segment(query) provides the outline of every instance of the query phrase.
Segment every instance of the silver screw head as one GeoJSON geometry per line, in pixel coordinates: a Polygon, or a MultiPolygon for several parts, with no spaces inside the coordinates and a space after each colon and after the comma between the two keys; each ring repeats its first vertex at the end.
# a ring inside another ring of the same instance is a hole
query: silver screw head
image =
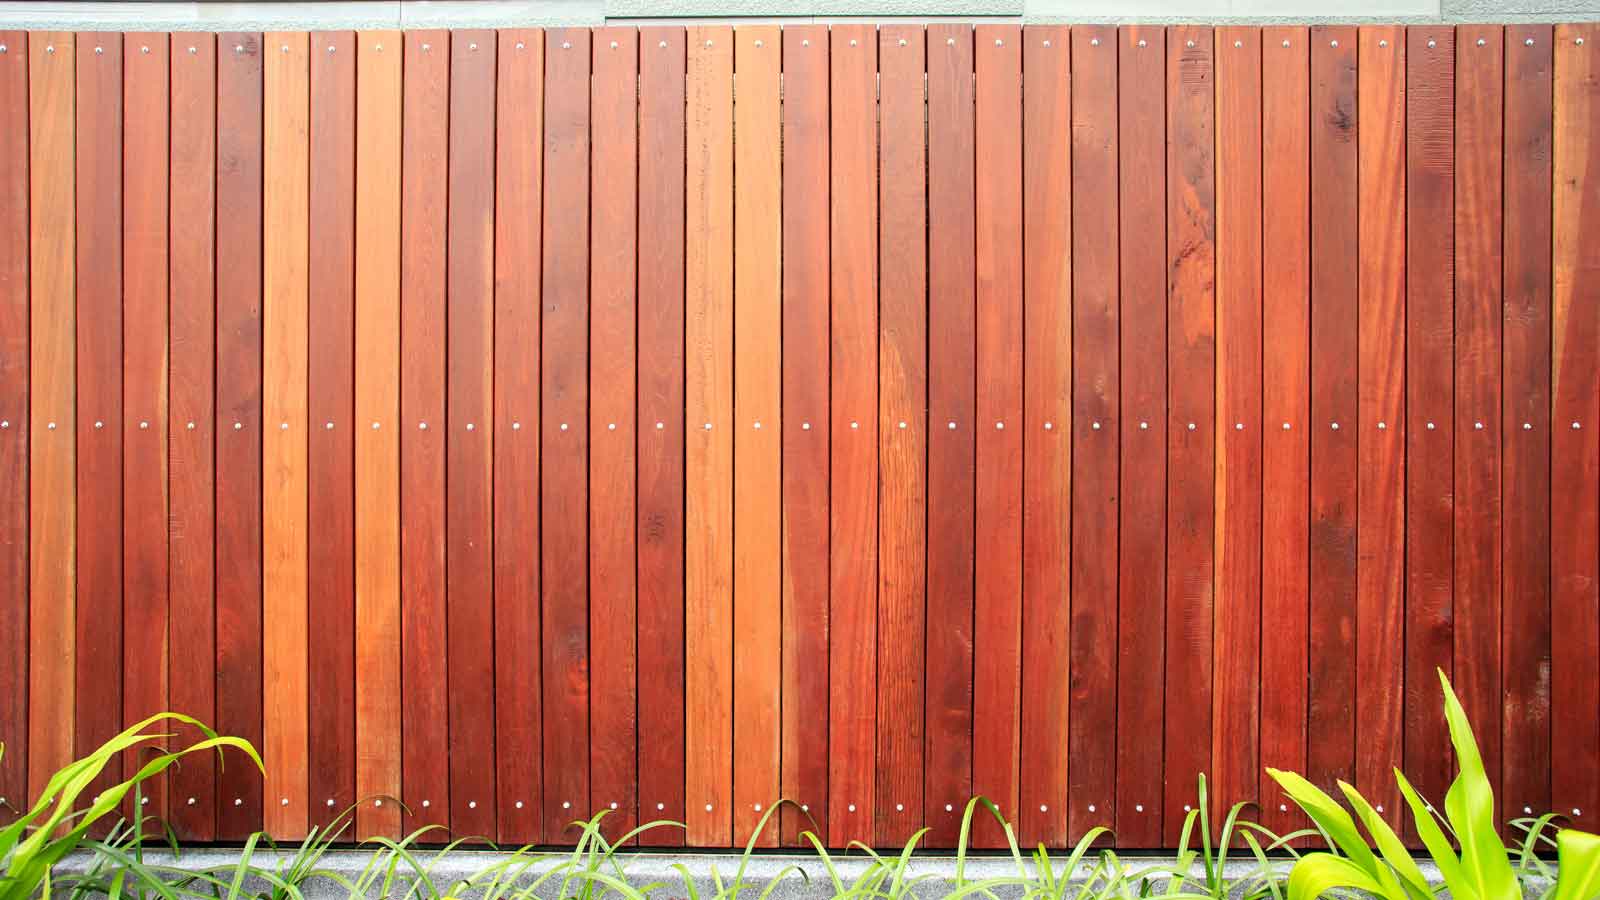
{"type": "Polygon", "coordinates": [[[1097,809],[1095,804],[1089,804],[1087,807],[1087,811],[1092,813],[1096,812],[1097,809]]]}
{"type": "MultiPolygon", "coordinates": [[[[765,45],[763,40],[758,39],[754,41],[754,46],[757,48],[761,48],[765,45]]],[[[905,42],[903,38],[900,43],[904,46],[905,42]]],[[[759,810],[759,805],[757,807],[759,810]]]]}
{"type": "Polygon", "coordinates": [[[1526,422],[1522,424],[1524,430],[1532,430],[1533,427],[1531,423],[1526,422]]]}
{"type": "Polygon", "coordinates": [[[94,53],[97,55],[103,55],[104,51],[103,46],[96,46],[94,49],[94,53]]]}
{"type": "Polygon", "coordinates": [[[1287,39],[1282,41],[1282,48],[1290,48],[1291,42],[1287,39]]]}
{"type": "Polygon", "coordinates": [[[1144,812],[1144,807],[1142,803],[1135,805],[1135,812],[1144,812]]]}
{"type": "Polygon", "coordinates": [[[189,54],[193,55],[197,54],[197,47],[191,46],[187,48],[189,54]]]}
{"type": "Polygon", "coordinates": [[[1137,47],[1143,48],[1147,46],[1147,40],[1143,39],[1139,39],[1137,43],[1137,47]]]}
{"type": "MultiPolygon", "coordinates": [[[[666,41],[663,40],[658,43],[658,48],[665,48],[668,46],[666,41]]],[[[808,40],[806,43],[809,44],[808,40]]]]}
{"type": "Polygon", "coordinates": [[[465,426],[467,431],[475,431],[475,423],[469,423],[465,426]]]}
{"type": "Polygon", "coordinates": [[[1187,430],[1192,431],[1196,430],[1197,425],[1193,422],[1187,423],[1187,430]]]}
{"type": "MultiPolygon", "coordinates": [[[[902,47],[907,46],[907,40],[903,38],[898,40],[897,44],[902,47]]],[[[757,41],[756,46],[761,46],[761,42],[757,41]]]]}
{"type": "Polygon", "coordinates": [[[431,52],[431,43],[423,43],[421,46],[422,51],[427,52],[431,52]]]}
{"type": "MultiPolygon", "coordinates": [[[[1578,37],[1574,39],[1577,46],[1583,46],[1586,40],[1582,37],[1578,37]]],[[[1577,814],[1577,810],[1574,810],[1574,814],[1577,814]]]]}
{"type": "Polygon", "coordinates": [[[658,811],[665,809],[665,803],[658,802],[656,806],[658,811]]]}
{"type": "Polygon", "coordinates": [[[1437,41],[1433,39],[1429,39],[1427,43],[1428,48],[1432,49],[1437,47],[1437,41]]]}
{"type": "Polygon", "coordinates": [[[706,812],[711,812],[713,809],[713,804],[707,803],[704,807],[706,812]]]}
{"type": "MultiPolygon", "coordinates": [[[[476,52],[478,49],[478,45],[475,41],[469,44],[469,51],[476,52]]],[[[475,801],[469,804],[469,807],[475,806],[475,801]]]]}
{"type": "Polygon", "coordinates": [[[335,45],[327,45],[326,51],[331,54],[336,52],[337,48],[335,45]]]}
{"type": "Polygon", "coordinates": [[[47,45],[46,50],[47,54],[55,54],[55,47],[52,43],[52,45],[47,45]]]}
{"type": "Polygon", "coordinates": [[[1187,48],[1194,48],[1196,43],[1192,40],[1189,40],[1185,42],[1187,48]]]}
{"type": "Polygon", "coordinates": [[[519,800],[515,802],[515,808],[520,809],[524,808],[524,802],[519,800]]]}
{"type": "Polygon", "coordinates": [[[286,54],[290,52],[290,47],[286,44],[280,46],[280,52],[286,54]]]}
{"type": "Polygon", "coordinates": [[[1243,45],[1241,40],[1237,40],[1233,43],[1235,48],[1242,48],[1243,45]]]}
{"type": "Polygon", "coordinates": [[[1480,38],[1476,40],[1476,45],[1480,47],[1486,46],[1486,39],[1480,38]]]}
{"type": "Polygon", "coordinates": [[[4,54],[8,52],[8,46],[4,44],[0,44],[0,54],[4,54]]]}
{"type": "MultiPolygon", "coordinates": [[[[998,47],[1003,46],[1003,40],[997,37],[994,42],[994,46],[998,47]]],[[[853,812],[853,806],[852,809],[853,812]]]]}
{"type": "Polygon", "coordinates": [[[1334,40],[1330,40],[1330,47],[1335,48],[1339,47],[1339,43],[1337,39],[1332,39],[1334,40]]]}
{"type": "Polygon", "coordinates": [[[947,38],[947,46],[953,46],[956,44],[956,40],[952,37],[953,38],[947,38]]]}
{"type": "Polygon", "coordinates": [[[1090,42],[1091,46],[1099,46],[1100,42],[1099,38],[1092,38],[1090,42]]]}
{"type": "Polygon", "coordinates": [[[853,803],[848,805],[848,811],[852,813],[856,812],[856,807],[853,803]]]}
{"type": "Polygon", "coordinates": [[[1386,48],[1388,45],[1388,41],[1385,39],[1380,39],[1379,44],[1379,48],[1386,48]]]}
{"type": "Polygon", "coordinates": [[[618,49],[619,45],[617,41],[611,41],[609,47],[613,50],[618,49]]]}
{"type": "Polygon", "coordinates": [[[1525,39],[1525,45],[1531,47],[1535,45],[1535,41],[1532,37],[1525,39]]]}
{"type": "Polygon", "coordinates": [[[150,49],[148,45],[142,45],[140,49],[141,54],[146,55],[150,53],[150,49]]]}
{"type": "Polygon", "coordinates": [[[572,48],[570,42],[563,41],[562,46],[563,50],[572,48]]]}
{"type": "Polygon", "coordinates": [[[235,798],[233,805],[236,807],[242,806],[243,802],[242,798],[235,798]]]}
{"type": "Polygon", "coordinates": [[[1330,426],[1332,430],[1339,430],[1340,426],[1339,422],[1332,422],[1330,426]]]}
{"type": "MultiPolygon", "coordinates": [[[[330,808],[334,806],[335,802],[333,798],[327,798],[324,805],[330,808]]],[[[193,802],[191,797],[191,804],[193,802]]]]}
{"type": "Polygon", "coordinates": [[[245,51],[245,47],[241,44],[237,44],[234,49],[236,54],[241,54],[245,51]]]}
{"type": "Polygon", "coordinates": [[[469,809],[476,809],[477,805],[476,801],[469,801],[468,805],[469,809]]]}

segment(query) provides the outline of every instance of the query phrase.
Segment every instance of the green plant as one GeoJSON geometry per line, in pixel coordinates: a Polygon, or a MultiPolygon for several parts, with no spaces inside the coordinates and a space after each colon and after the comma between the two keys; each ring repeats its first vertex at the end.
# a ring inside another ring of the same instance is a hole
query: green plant
{"type": "Polygon", "coordinates": [[[1198,777],[1198,803],[1185,817],[1176,852],[1176,868],[1185,892],[1216,900],[1281,900],[1289,864],[1268,855],[1271,851],[1283,850],[1295,857],[1292,841],[1316,832],[1308,829],[1280,836],[1259,824],[1241,817],[1251,803],[1243,802],[1234,804],[1224,817],[1220,831],[1213,839],[1209,810],[1209,797],[1206,777],[1202,772],[1198,777]],[[1256,865],[1242,877],[1229,879],[1226,874],[1231,848],[1242,842],[1256,865]],[[1193,873],[1197,862],[1200,870],[1198,877],[1193,873]],[[1199,841],[1198,849],[1192,845],[1197,836],[1199,841]]]}

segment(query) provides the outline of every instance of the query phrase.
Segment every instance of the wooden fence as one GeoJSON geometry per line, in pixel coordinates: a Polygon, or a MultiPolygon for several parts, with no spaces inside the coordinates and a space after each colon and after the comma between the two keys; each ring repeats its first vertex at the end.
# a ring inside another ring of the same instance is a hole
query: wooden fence
{"type": "Polygon", "coordinates": [[[1397,823],[1396,764],[1437,800],[1451,771],[1435,666],[1463,692],[1507,816],[1556,808],[1584,825],[1600,807],[1600,26],[1146,27],[866,24],[379,33],[0,33],[0,735],[6,816],[57,767],[149,712],[176,708],[259,743],[269,771],[188,760],[150,798],[187,840],[296,836],[358,801],[363,836],[435,824],[508,842],[571,840],[569,820],[609,807],[614,826],[666,816],[688,824],[645,840],[712,847],[742,842],[781,795],[785,843],[814,819],[827,841],[901,842],[924,822],[949,847],[969,795],[995,798],[1028,841],[1058,845],[1106,823],[1125,847],[1173,845],[1204,770],[1217,804],[1255,798],[1269,827],[1296,824],[1264,765],[1355,781],[1397,823]]]}

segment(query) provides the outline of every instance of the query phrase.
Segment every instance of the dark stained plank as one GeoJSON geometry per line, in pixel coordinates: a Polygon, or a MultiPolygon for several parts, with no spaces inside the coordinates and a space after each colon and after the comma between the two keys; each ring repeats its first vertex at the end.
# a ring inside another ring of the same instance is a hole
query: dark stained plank
{"type": "MultiPolygon", "coordinates": [[[[1105,823],[1115,810],[1115,751],[1118,587],[1117,574],[1120,410],[1119,327],[1119,244],[1116,229],[1089,224],[1118,221],[1118,59],[1121,47],[1111,26],[1073,27],[1070,128],[1071,198],[1071,229],[1070,400],[1072,409],[1070,454],[1071,664],[1068,760],[1069,790],[1067,798],[1039,798],[1039,803],[1069,801],[1067,840],[1076,842],[1091,828],[1105,823]]],[[[1029,794],[1023,801],[1031,809],[1036,799],[1029,794]]],[[[1024,665],[1025,683],[1035,675],[1024,665]]]]}
{"type": "Polygon", "coordinates": [[[401,477],[402,735],[402,788],[407,813],[399,831],[449,823],[450,801],[448,723],[445,572],[446,243],[450,36],[441,31],[406,32],[402,109],[401,360],[401,477]]]}
{"type": "Polygon", "coordinates": [[[1207,27],[1187,26],[1167,30],[1167,204],[1168,414],[1167,418],[1168,472],[1189,474],[1168,480],[1167,515],[1166,685],[1163,840],[1173,846],[1196,799],[1197,776],[1209,766],[1211,745],[1211,648],[1213,621],[1213,492],[1207,473],[1214,472],[1215,272],[1216,253],[1212,33],[1207,27]]]}
{"type": "Polygon", "coordinates": [[[536,486],[539,475],[539,386],[541,233],[544,34],[537,28],[499,31],[496,87],[494,373],[494,451],[495,761],[499,842],[512,845],[540,842],[543,836],[541,639],[539,565],[540,526],[536,486]]]}
{"type": "Polygon", "coordinates": [[[495,637],[493,591],[493,403],[495,99],[496,49],[494,32],[485,30],[458,30],[451,33],[448,235],[447,240],[447,440],[446,575],[449,678],[450,829],[455,837],[495,835],[496,831],[494,764],[495,637]]]}
{"type": "Polygon", "coordinates": [[[828,733],[818,712],[828,704],[829,588],[829,296],[829,44],[827,26],[794,26],[783,29],[782,302],[782,458],[782,587],[781,794],[805,807],[802,811],[787,807],[781,812],[783,844],[800,846],[802,830],[827,838],[828,733]]]}
{"type": "MultiPolygon", "coordinates": [[[[215,450],[216,506],[216,730],[242,737],[261,747],[263,734],[262,636],[262,391],[262,159],[263,83],[261,34],[223,33],[217,36],[216,208],[224,213],[216,216],[216,259],[227,263],[216,267],[216,427],[215,450]]],[[[253,766],[236,764],[220,767],[217,785],[217,839],[241,840],[262,826],[263,778],[253,766]]]]}
{"type": "Polygon", "coordinates": [[[1167,405],[1166,210],[1165,147],[1165,30],[1157,26],[1131,26],[1120,29],[1118,39],[1118,131],[1120,344],[1120,424],[1117,706],[1117,753],[1115,826],[1119,846],[1152,847],[1161,845],[1163,746],[1151,738],[1163,729],[1164,654],[1150,650],[1162,646],[1165,624],[1167,471],[1163,416],[1167,405]]]}
{"type": "Polygon", "coordinates": [[[973,28],[968,25],[931,25],[927,31],[928,133],[928,328],[930,364],[928,374],[928,539],[925,725],[924,820],[930,828],[929,844],[955,846],[965,803],[973,793],[973,665],[975,542],[975,430],[960,424],[976,421],[975,127],[973,72],[973,28]]]}
{"type": "MultiPolygon", "coordinates": [[[[1073,278],[1074,160],[1073,128],[1074,50],[1067,27],[1041,26],[1023,30],[1022,179],[1029,201],[1024,206],[1024,394],[1023,619],[1030,624],[1022,633],[1021,795],[1026,799],[1019,812],[1019,840],[1026,845],[1060,846],[1067,841],[1069,748],[1070,535],[1072,514],[1073,278]]],[[[1115,158],[1115,137],[1107,135],[1103,104],[1092,108],[1089,137],[1104,178],[1104,165],[1115,158]]],[[[1108,66],[1115,67],[1117,56],[1113,46],[1089,54],[1085,37],[1084,76],[1096,89],[1104,90],[1108,66]]],[[[1103,44],[1112,44],[1105,29],[1092,30],[1103,44]]],[[[1115,703],[1115,692],[1101,683],[1102,696],[1115,703]]],[[[1115,234],[1102,228],[1100,241],[1115,240],[1115,234]]],[[[1102,495],[1116,486],[1101,484],[1092,488],[1102,495]]],[[[1115,677],[1115,661],[1099,674],[1115,677]]],[[[1108,662],[1109,646],[1096,662],[1108,662]]],[[[1114,73],[1109,98],[1117,96],[1114,73]]],[[[1091,199],[1104,203],[1106,190],[1091,199]]],[[[1100,291],[1101,313],[1108,291],[1100,291]]],[[[1115,737],[1113,728],[1096,737],[1115,737]]]]}
{"type": "MultiPolygon", "coordinates": [[[[923,821],[925,597],[926,581],[927,292],[925,103],[924,98],[924,29],[919,26],[884,26],[877,32],[880,64],[879,165],[879,383],[878,387],[879,499],[878,648],[877,699],[874,843],[879,846],[903,846],[923,821]]],[[[740,197],[748,189],[740,177],[740,197]]]]}
{"type": "MultiPolygon", "coordinates": [[[[975,556],[974,700],[973,792],[990,798],[1009,820],[1016,817],[1020,801],[1020,707],[1022,590],[1023,394],[1021,31],[1012,25],[979,26],[975,34],[975,158],[984,162],[976,168],[975,191],[976,355],[977,391],[974,423],[959,419],[956,430],[974,429],[976,445],[975,529],[979,536],[975,556]]],[[[972,837],[975,846],[1000,846],[1004,838],[986,815],[972,837]]]]}
{"type": "Polygon", "coordinates": [[[546,32],[544,167],[545,171],[542,230],[541,435],[542,594],[543,786],[545,841],[564,844],[578,837],[568,824],[592,813],[591,798],[589,760],[589,669],[587,517],[589,266],[589,86],[591,34],[586,28],[546,32]]]}
{"type": "MultiPolygon", "coordinates": [[[[11,699],[0,712],[0,741],[7,746],[7,756],[0,768],[0,797],[28,798],[28,702],[29,584],[28,504],[29,312],[28,244],[29,226],[28,32],[3,31],[0,40],[10,49],[0,60],[0,694],[11,699]]],[[[0,807],[0,826],[12,823],[23,803],[13,800],[0,807]]]]}
{"type": "MultiPolygon", "coordinates": [[[[637,525],[638,735],[640,818],[684,821],[685,718],[684,665],[684,287],[685,31],[680,27],[658,27],[641,30],[639,104],[638,365],[637,525]]],[[[642,843],[682,845],[685,837],[681,828],[657,828],[643,834],[642,843]]]]}

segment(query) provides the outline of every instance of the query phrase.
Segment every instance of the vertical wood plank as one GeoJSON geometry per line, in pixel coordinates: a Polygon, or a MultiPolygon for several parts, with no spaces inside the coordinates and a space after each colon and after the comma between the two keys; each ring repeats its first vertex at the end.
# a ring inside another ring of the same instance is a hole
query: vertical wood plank
{"type": "Polygon", "coordinates": [[[1311,258],[1311,537],[1310,561],[1311,617],[1308,778],[1327,789],[1352,776],[1356,754],[1354,709],[1357,690],[1354,659],[1347,646],[1355,626],[1357,429],[1358,273],[1356,31],[1345,27],[1315,27],[1311,33],[1311,188],[1313,197],[1310,244],[1311,258]]]}
{"type": "Polygon", "coordinates": [[[310,82],[309,212],[308,415],[308,614],[315,627],[308,630],[309,823],[324,828],[356,801],[355,439],[355,265],[357,44],[352,32],[319,32],[312,40],[310,82]]]}
{"type": "MultiPolygon", "coordinates": [[[[221,733],[239,735],[261,748],[263,735],[262,539],[262,268],[263,86],[262,35],[252,33],[222,33],[217,39],[216,209],[216,259],[227,262],[216,269],[216,593],[216,729],[221,733]]],[[[236,765],[220,768],[217,786],[218,839],[242,840],[262,826],[263,778],[253,767],[236,765]]]]}
{"type": "Polygon", "coordinates": [[[1120,423],[1118,605],[1116,827],[1119,845],[1150,848],[1161,844],[1163,745],[1152,737],[1163,732],[1165,653],[1151,651],[1162,646],[1165,627],[1167,466],[1163,416],[1167,406],[1166,214],[1165,139],[1165,30],[1159,27],[1131,26],[1120,29],[1118,44],[1118,205],[1120,320],[1120,423]]]}
{"type": "MultiPolygon", "coordinates": [[[[958,422],[958,429],[973,428],[976,442],[976,533],[982,536],[976,547],[973,791],[993,800],[1007,817],[1016,817],[1020,798],[1020,695],[1022,582],[1022,274],[1021,79],[1020,30],[1012,26],[981,26],[975,32],[975,155],[983,164],[976,167],[975,213],[977,305],[976,326],[976,422],[958,422]]],[[[985,817],[973,835],[976,846],[999,846],[1003,837],[985,817]]]]}
{"type": "Polygon", "coordinates": [[[1404,29],[1396,26],[1366,26],[1359,32],[1358,161],[1358,372],[1358,522],[1356,639],[1355,714],[1357,733],[1354,774],[1358,786],[1397,828],[1404,817],[1403,803],[1391,770],[1401,762],[1404,637],[1404,593],[1405,537],[1405,319],[1405,167],[1404,163],[1405,61],[1404,29]]]}
{"type": "Polygon", "coordinates": [[[590,767],[591,791],[595,807],[615,810],[606,817],[604,832],[613,841],[636,823],[636,763],[635,452],[636,352],[635,321],[637,197],[636,193],[638,32],[630,28],[610,28],[596,33],[592,95],[592,200],[589,353],[598,364],[591,369],[589,547],[591,671],[590,767]]]}
{"type": "Polygon", "coordinates": [[[925,821],[931,829],[928,840],[945,847],[955,845],[965,804],[973,793],[975,496],[976,339],[975,99],[973,81],[973,28],[969,25],[930,25],[927,32],[928,150],[928,339],[929,365],[927,674],[926,685],[925,821]]]}
{"type": "Polygon", "coordinates": [[[454,835],[487,835],[495,832],[494,736],[493,473],[494,178],[496,49],[494,32],[457,30],[451,33],[448,241],[447,248],[447,457],[446,570],[449,677],[450,826],[454,835]]]}
{"type": "Polygon", "coordinates": [[[1596,277],[1600,270],[1600,248],[1593,239],[1600,182],[1593,175],[1596,157],[1595,121],[1600,112],[1600,67],[1594,60],[1600,27],[1564,25],[1555,35],[1552,275],[1551,618],[1562,625],[1551,633],[1552,746],[1562,748],[1552,764],[1552,798],[1562,809],[1579,809],[1591,817],[1600,800],[1600,781],[1595,775],[1600,759],[1600,642],[1596,611],[1600,606],[1600,425],[1600,303],[1596,303],[1596,277]]]}
{"type": "MultiPolygon", "coordinates": [[[[0,739],[8,748],[8,757],[0,772],[0,797],[31,797],[28,781],[29,561],[29,475],[27,414],[29,407],[29,137],[28,32],[3,31],[0,39],[10,50],[0,61],[0,693],[11,699],[0,712],[0,739]]],[[[9,824],[19,816],[19,804],[0,807],[0,825],[9,824]]]]}
{"type": "Polygon", "coordinates": [[[499,841],[515,845],[542,841],[542,719],[540,591],[539,547],[540,529],[537,486],[539,475],[539,386],[541,233],[544,37],[539,29],[501,30],[498,35],[496,100],[494,366],[494,473],[495,757],[499,841]]]}
{"type": "MultiPolygon", "coordinates": [[[[1077,759],[1069,744],[1071,594],[1070,585],[1072,499],[1073,291],[1075,145],[1073,139],[1074,47],[1067,27],[1041,26],[1023,30],[1023,189],[1032,200],[1024,205],[1024,398],[1023,617],[1029,623],[1022,635],[1021,803],[1019,839],[1029,845],[1061,846],[1067,839],[1069,758],[1077,759]]],[[[1095,89],[1104,90],[1105,67],[1117,65],[1115,49],[1084,56],[1085,75],[1095,89]]],[[[1116,146],[1094,114],[1105,112],[1103,104],[1092,111],[1087,142],[1101,155],[1096,161],[1103,165],[1116,146]]],[[[1114,678],[1115,661],[1100,674],[1114,678]]],[[[1096,312],[1103,314],[1106,297],[1102,292],[1096,312]]],[[[1114,689],[1103,694],[1115,701],[1114,689]]]]}
{"type": "Polygon", "coordinates": [[[371,31],[356,36],[355,161],[354,351],[355,569],[355,798],[359,803],[355,831],[358,839],[397,834],[400,829],[401,760],[400,440],[400,283],[402,34],[394,31],[371,31]]]}
{"type": "MultiPolygon", "coordinates": [[[[684,821],[685,719],[684,668],[684,311],[685,31],[680,26],[642,29],[640,37],[639,182],[638,419],[637,617],[639,668],[639,800],[642,815],[684,821]]],[[[680,829],[655,829],[641,836],[641,842],[683,844],[684,836],[680,829]]]]}
{"type": "Polygon", "coordinates": [[[264,35],[263,178],[263,330],[262,431],[263,651],[264,735],[262,754],[267,763],[264,829],[275,838],[295,840],[306,834],[309,823],[308,708],[308,418],[309,36],[305,33],[271,32],[264,35]]]}
{"type": "Polygon", "coordinates": [[[1165,773],[1164,807],[1175,812],[1163,818],[1164,842],[1174,845],[1185,820],[1176,810],[1194,806],[1196,779],[1210,762],[1213,601],[1213,492],[1203,473],[1214,472],[1215,332],[1214,274],[1216,257],[1212,35],[1210,28],[1182,26],[1167,29],[1167,195],[1168,421],[1168,471],[1192,476],[1169,479],[1167,493],[1167,555],[1165,773]]]}
{"type": "Polygon", "coordinates": [[[686,486],[686,765],[687,842],[700,846],[727,846],[731,839],[732,697],[733,455],[733,277],[732,30],[708,25],[688,30],[685,220],[686,243],[685,334],[686,486]]]}
{"type": "Polygon", "coordinates": [[[877,706],[874,838],[878,846],[904,845],[923,820],[925,599],[926,577],[927,294],[925,105],[924,100],[924,29],[919,26],[880,27],[877,40],[880,63],[879,164],[879,355],[878,438],[879,443],[878,628],[877,706]]]}
{"type": "Polygon", "coordinates": [[[782,795],[804,805],[804,811],[782,810],[782,839],[786,845],[803,845],[802,830],[827,835],[828,733],[818,712],[828,705],[829,589],[829,271],[829,51],[827,26],[791,26],[783,29],[782,300],[782,489],[782,795]]]}
{"type": "MultiPolygon", "coordinates": [[[[733,671],[733,842],[741,847],[750,840],[768,807],[780,797],[781,654],[773,651],[782,643],[781,505],[781,236],[780,31],[776,26],[740,27],[735,34],[734,63],[740,98],[735,108],[734,304],[733,469],[734,474],[733,671]]],[[[776,846],[779,831],[775,826],[761,833],[760,845],[776,846]]]]}
{"type": "Polygon", "coordinates": [[[589,266],[590,113],[589,92],[591,34],[586,28],[546,32],[546,67],[543,224],[541,461],[543,661],[544,719],[543,750],[546,841],[567,843],[577,837],[567,824],[591,812],[591,798],[588,747],[589,734],[587,513],[589,266]]]}

